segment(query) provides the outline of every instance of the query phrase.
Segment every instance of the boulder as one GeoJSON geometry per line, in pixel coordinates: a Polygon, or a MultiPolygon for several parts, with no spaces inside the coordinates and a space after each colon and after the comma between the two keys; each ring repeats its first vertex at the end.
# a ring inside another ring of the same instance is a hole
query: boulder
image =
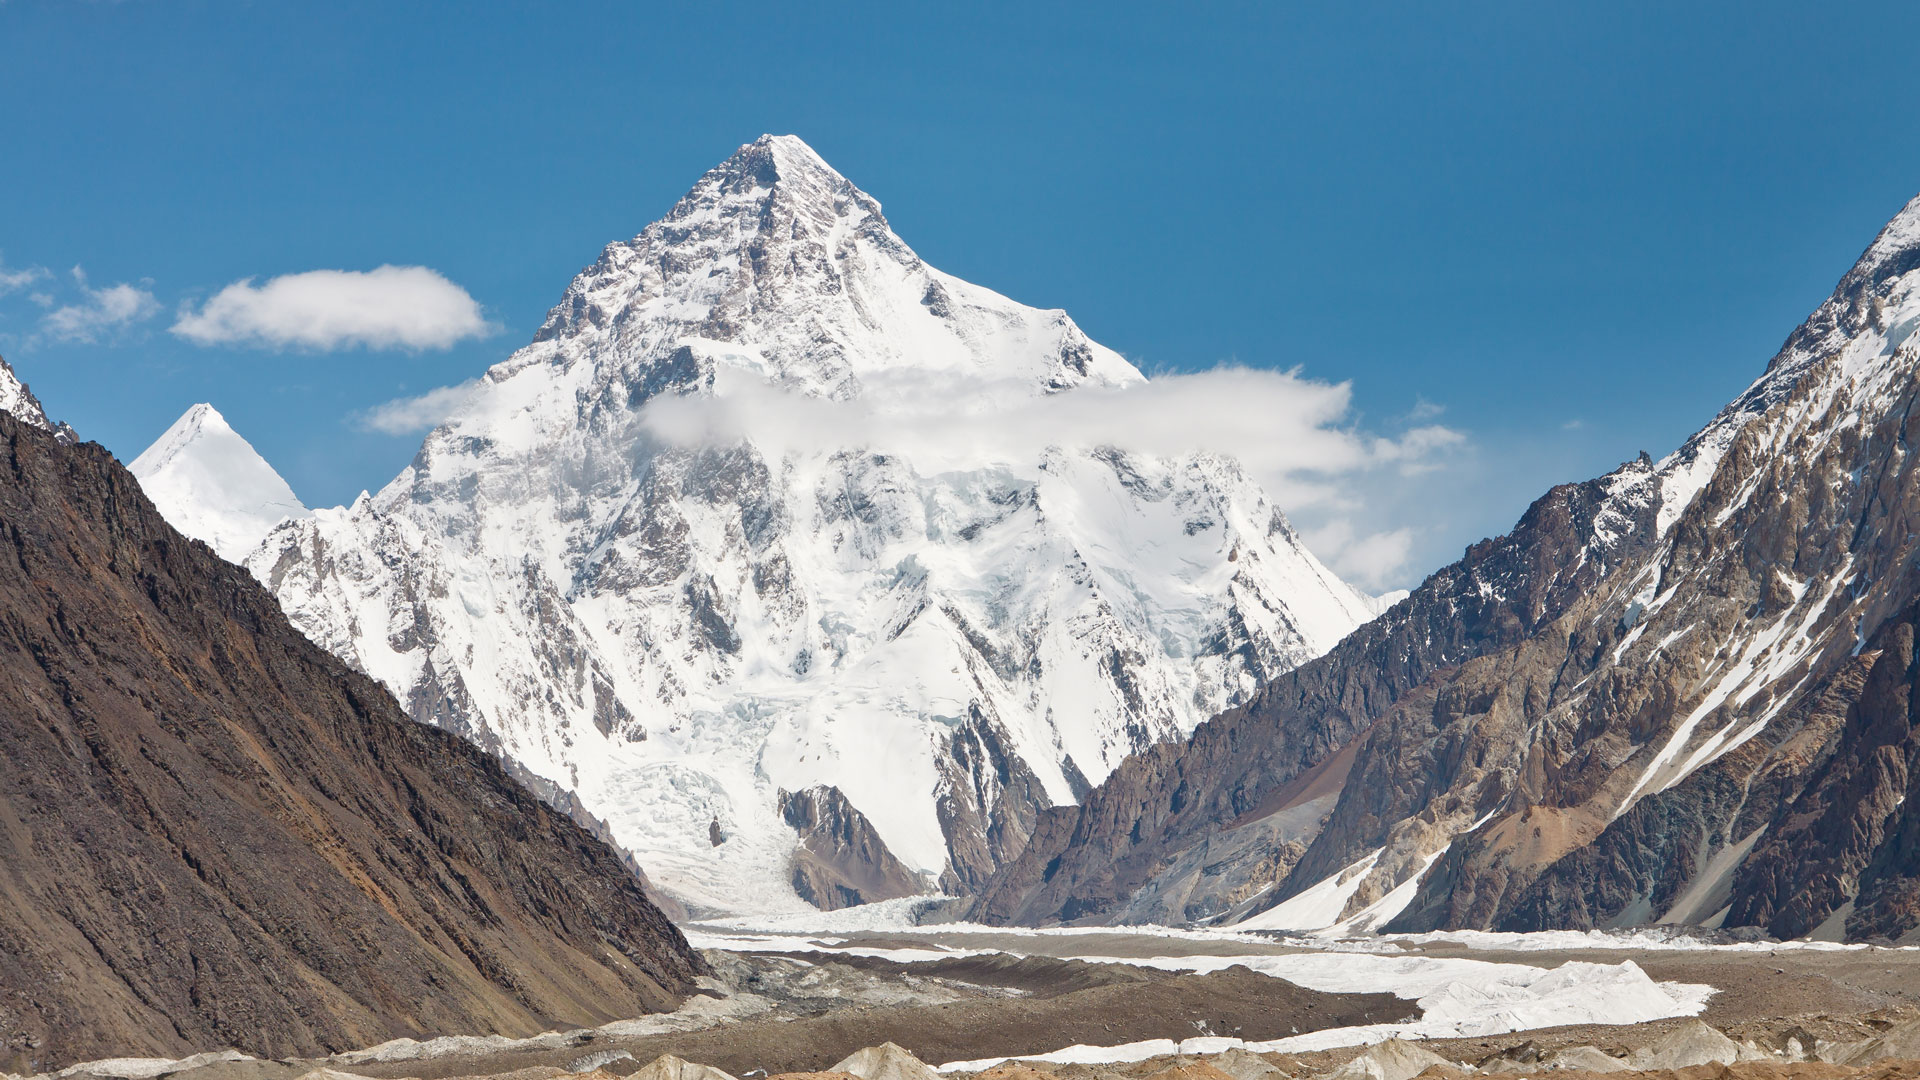
{"type": "Polygon", "coordinates": [[[1233,1048],[1206,1058],[1208,1064],[1234,1080],[1284,1080],[1286,1073],[1269,1061],[1250,1051],[1239,1048],[1233,1048]]]}
{"type": "Polygon", "coordinates": [[[1018,1062],[1003,1062],[977,1075],[974,1080],[1054,1080],[1052,1075],[1027,1064],[1018,1062]]]}
{"type": "Polygon", "coordinates": [[[1696,1019],[1678,1027],[1648,1047],[1635,1052],[1628,1061],[1635,1068],[1648,1071],[1664,1069],[1675,1070],[1710,1064],[1731,1065],[1742,1059],[1740,1045],[1716,1029],[1696,1019]]]}
{"type": "Polygon", "coordinates": [[[1549,1068],[1556,1070],[1580,1070],[1593,1073],[1603,1073],[1625,1071],[1632,1067],[1626,1062],[1592,1046],[1582,1045],[1560,1049],[1544,1056],[1543,1060],[1549,1068]]]}
{"type": "Polygon", "coordinates": [[[629,1076],[626,1080],[736,1080],[733,1076],[717,1068],[690,1062],[672,1055],[662,1055],[629,1076]]]}
{"type": "Polygon", "coordinates": [[[1152,1074],[1147,1080],[1234,1080],[1230,1075],[1209,1062],[1197,1059],[1177,1062],[1152,1074]]]}
{"type": "Polygon", "coordinates": [[[575,1059],[566,1066],[569,1072],[579,1074],[590,1073],[614,1062],[624,1060],[635,1060],[631,1052],[621,1049],[611,1049],[593,1052],[575,1059]]]}
{"type": "Polygon", "coordinates": [[[849,1074],[862,1080],[938,1080],[939,1074],[905,1049],[891,1042],[884,1042],[879,1045],[858,1050],[834,1066],[832,1071],[849,1074]]]}
{"type": "Polygon", "coordinates": [[[1840,1048],[1833,1058],[1837,1063],[1860,1066],[1888,1059],[1920,1059],[1920,1020],[1914,1020],[1893,1027],[1867,1040],[1840,1048]]]}
{"type": "Polygon", "coordinates": [[[1409,1041],[1393,1038],[1371,1046],[1345,1064],[1324,1074],[1322,1080],[1410,1080],[1433,1066],[1454,1067],[1453,1063],[1427,1049],[1409,1041]]]}

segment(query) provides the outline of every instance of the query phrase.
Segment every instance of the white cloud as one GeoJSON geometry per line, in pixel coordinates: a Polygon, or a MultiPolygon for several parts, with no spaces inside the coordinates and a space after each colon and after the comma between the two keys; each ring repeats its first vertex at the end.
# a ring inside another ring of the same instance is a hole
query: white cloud
{"type": "Polygon", "coordinates": [[[479,380],[471,380],[456,385],[436,388],[417,396],[395,399],[356,415],[353,420],[360,429],[398,436],[424,432],[438,425],[479,385],[479,380]]]}
{"type": "Polygon", "coordinates": [[[1351,385],[1320,382],[1289,372],[1236,368],[1164,376],[1122,388],[1086,388],[1034,397],[1022,383],[991,383],[914,371],[866,378],[859,399],[838,401],[783,391],[736,369],[723,367],[717,377],[726,384],[722,395],[657,397],[642,409],[642,423],[657,436],[673,443],[731,442],[751,434],[757,443],[778,450],[804,450],[836,446],[869,446],[911,453],[928,462],[1026,459],[1048,446],[1112,446],[1165,456],[1214,451],[1234,455],[1254,474],[1287,479],[1294,490],[1290,503],[1326,496],[1325,479],[1389,464],[1408,471],[1427,467],[1435,455],[1462,440],[1458,432],[1432,424],[1394,438],[1366,434],[1343,426],[1350,410],[1351,385]]]}
{"type": "Polygon", "coordinates": [[[159,311],[159,305],[150,289],[126,283],[121,283],[97,289],[88,286],[85,272],[78,265],[70,271],[83,298],[80,303],[60,306],[41,317],[41,332],[56,340],[77,343],[96,343],[151,317],[159,311]]]}
{"type": "Polygon", "coordinates": [[[18,269],[9,269],[5,266],[4,261],[0,261],[0,296],[28,286],[51,277],[50,273],[42,267],[29,267],[18,269]]]}
{"type": "Polygon", "coordinates": [[[494,332],[478,304],[466,291],[429,267],[384,265],[369,271],[318,270],[275,277],[256,287],[250,277],[226,286],[197,310],[183,306],[171,332],[200,345],[244,345],[324,351],[359,346],[370,348],[441,349],[494,332]]]}
{"type": "Polygon", "coordinates": [[[1336,517],[1304,535],[1308,547],[1323,558],[1334,571],[1346,580],[1370,591],[1379,591],[1400,583],[1412,553],[1415,536],[1414,529],[1406,526],[1364,535],[1358,535],[1352,520],[1336,517]]]}
{"type": "Polygon", "coordinates": [[[1340,573],[1369,590],[1401,583],[1428,507],[1412,500],[1389,508],[1378,495],[1429,486],[1428,480],[1410,480],[1442,467],[1467,441],[1459,431],[1429,423],[1390,436],[1359,430],[1351,420],[1351,387],[1283,372],[1236,368],[1166,376],[1120,389],[1086,388],[1036,397],[1022,384],[995,383],[917,372],[864,378],[859,400],[836,401],[778,390],[746,371],[723,365],[716,374],[721,394],[656,398],[641,409],[640,423],[656,437],[674,444],[729,443],[749,435],[764,448],[779,453],[858,446],[909,454],[922,469],[1030,461],[1048,446],[1112,446],[1166,457],[1210,451],[1234,456],[1263,483],[1276,503],[1311,532],[1310,547],[1340,573]]]}

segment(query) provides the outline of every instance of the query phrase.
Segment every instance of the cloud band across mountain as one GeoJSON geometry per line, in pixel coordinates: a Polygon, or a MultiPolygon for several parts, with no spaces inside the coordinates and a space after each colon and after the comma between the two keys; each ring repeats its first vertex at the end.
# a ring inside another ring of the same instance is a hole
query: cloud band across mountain
{"type": "Polygon", "coordinates": [[[738,372],[742,383],[723,394],[658,398],[642,409],[642,423],[657,437],[674,444],[729,443],[746,437],[781,452],[863,447],[908,453],[918,462],[940,461],[957,467],[1000,460],[1029,459],[1049,446],[1109,446],[1166,457],[1209,452],[1232,456],[1273,485],[1272,492],[1287,511],[1329,499],[1328,479],[1382,467],[1410,473],[1433,468],[1441,456],[1464,440],[1458,431],[1436,424],[1419,425],[1392,437],[1367,433],[1351,425],[1351,386],[1308,379],[1297,372],[1225,367],[1197,373],[1173,374],[1118,387],[1090,386],[1036,397],[1023,387],[931,372],[887,372],[862,379],[862,395],[849,401],[788,392],[738,372]]]}

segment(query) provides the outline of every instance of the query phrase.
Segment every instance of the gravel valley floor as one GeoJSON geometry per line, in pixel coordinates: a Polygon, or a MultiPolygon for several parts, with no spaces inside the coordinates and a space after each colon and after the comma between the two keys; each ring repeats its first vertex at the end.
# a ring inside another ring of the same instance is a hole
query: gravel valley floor
{"type": "Polygon", "coordinates": [[[1848,1065],[1788,1060],[1843,1056],[1871,1040],[1912,1040],[1920,1057],[1920,950],[1755,945],[1689,947],[1680,942],[1554,935],[1519,938],[1459,935],[1332,944],[1202,932],[1041,932],[928,928],[813,934],[703,927],[693,933],[717,968],[707,990],[678,1013],[520,1040],[458,1036],[395,1043],[312,1061],[101,1062],[67,1071],[71,1080],[92,1076],[130,1080],[295,1080],[321,1069],[379,1080],[514,1075],[520,1080],[593,1072],[625,1077],[666,1053],[743,1077],[826,1070],[861,1048],[891,1042],[952,1076],[995,1070],[994,1080],[1039,1080],[1026,1069],[1068,1080],[1156,1076],[1172,1067],[1183,1072],[1160,1080],[1221,1080],[1192,1064],[1233,1049],[1244,1070],[1253,1057],[1294,1078],[1341,1074],[1343,1080],[1405,1080],[1428,1067],[1579,1076],[1574,1057],[1550,1066],[1568,1048],[1595,1048],[1617,1061],[1681,1061],[1707,1026],[1745,1047],[1746,1061],[1695,1066],[1699,1076],[1896,1076],[1885,1059],[1848,1065]],[[1418,1039],[1418,1065],[1373,1062],[1365,1047],[1401,1034],[1418,1039]]]}

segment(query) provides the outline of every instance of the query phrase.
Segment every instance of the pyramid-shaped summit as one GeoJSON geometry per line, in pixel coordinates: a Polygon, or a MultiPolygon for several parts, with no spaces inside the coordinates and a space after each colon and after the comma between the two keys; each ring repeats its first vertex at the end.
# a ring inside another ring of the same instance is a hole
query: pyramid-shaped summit
{"type": "Polygon", "coordinates": [[[492,746],[603,818],[656,882],[700,910],[854,904],[921,888],[970,889],[1023,844],[1043,808],[1073,801],[1126,755],[1182,733],[1338,639],[1371,614],[1366,600],[1322,567],[1238,463],[1211,454],[1169,459],[1110,447],[998,445],[993,405],[1143,381],[1141,373],[1058,311],[1033,308],[929,267],[887,225],[878,205],[793,136],[770,136],[744,146],[636,238],[612,244],[571,283],[534,342],[485,374],[482,387],[426,441],[411,467],[375,497],[276,531],[248,561],[306,633],[388,685],[416,716],[492,746]],[[946,413],[980,417],[961,448],[902,443],[859,422],[929,400],[946,413]],[[705,438],[668,437],[661,416],[722,419],[705,438]]]}
{"type": "MultiPolygon", "coordinates": [[[[1081,385],[1124,385],[1142,381],[1141,373],[1118,354],[1091,341],[1063,311],[1031,308],[927,266],[890,228],[877,201],[855,186],[794,136],[762,136],[710,171],[661,219],[630,240],[611,244],[574,281],[516,364],[561,362],[590,353],[600,365],[615,354],[656,368],[683,344],[711,352],[710,343],[726,343],[731,366],[745,366],[792,388],[840,399],[858,394],[863,379],[903,370],[976,380],[1001,380],[1053,391],[1081,385]]],[[[663,378],[633,371],[627,381],[663,378]]]]}
{"type": "Polygon", "coordinates": [[[148,497],[177,530],[212,547],[223,559],[242,560],[274,526],[289,518],[304,518],[310,513],[283,479],[210,403],[194,404],[129,466],[148,497]]]}

